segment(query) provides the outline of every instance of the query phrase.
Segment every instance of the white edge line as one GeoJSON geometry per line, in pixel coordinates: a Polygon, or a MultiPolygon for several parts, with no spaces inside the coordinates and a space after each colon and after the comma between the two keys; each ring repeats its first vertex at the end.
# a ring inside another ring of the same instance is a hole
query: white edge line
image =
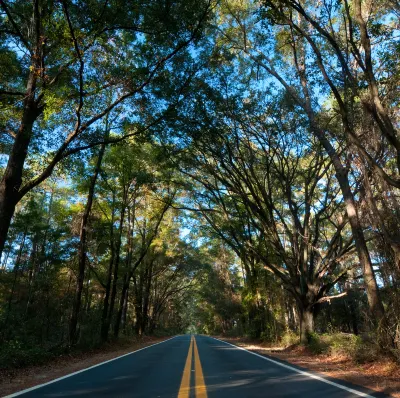
{"type": "Polygon", "coordinates": [[[248,350],[244,348],[210,336],[206,336],[213,339],[224,343],[234,347],[237,349],[242,350],[246,352],[261,358],[265,360],[298,373],[320,381],[331,385],[336,387],[347,391],[362,397],[371,398],[375,398],[372,396],[362,392],[345,386],[326,379],[322,377],[312,373],[307,372],[271,359],[267,357],[254,352],[248,350]]]}
{"type": "Polygon", "coordinates": [[[117,357],[100,363],[78,371],[69,374],[55,379],[45,383],[38,385],[32,387],[3,397],[4,398],[12,398],[29,392],[51,384],[73,376],[86,371],[97,367],[105,364],[136,353],[151,347],[164,343],[179,336],[175,336],[157,343],[152,344],[150,345],[117,357]]]}

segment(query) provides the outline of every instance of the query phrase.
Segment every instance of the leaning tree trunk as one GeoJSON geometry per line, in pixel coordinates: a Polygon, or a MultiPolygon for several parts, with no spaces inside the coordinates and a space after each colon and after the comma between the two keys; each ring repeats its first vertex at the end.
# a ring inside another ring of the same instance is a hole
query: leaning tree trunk
{"type": "Polygon", "coordinates": [[[338,181],[342,191],[346,207],[346,211],[348,216],[357,252],[362,269],[368,301],[371,312],[378,323],[381,324],[385,322],[385,311],[381,300],[379,291],[369,252],[362,227],[359,218],[353,195],[350,186],[347,174],[347,172],[343,170],[339,170],[335,167],[338,181]]]}
{"type": "MultiPolygon", "coordinates": [[[[80,240],[78,248],[78,270],[77,283],[75,291],[75,297],[70,321],[69,334],[69,338],[70,344],[76,344],[78,339],[77,328],[78,320],[81,307],[82,295],[86,264],[87,229],[89,217],[91,212],[96,184],[105,150],[105,144],[102,144],[98,156],[94,172],[91,179],[89,189],[87,200],[80,227],[80,240]]],[[[107,132],[105,137],[107,139],[107,132]]]]}
{"type": "MultiPolygon", "coordinates": [[[[380,296],[377,284],[363,230],[358,214],[355,199],[350,185],[347,168],[343,164],[341,159],[338,153],[327,137],[325,131],[318,125],[312,105],[310,93],[308,87],[308,83],[305,71],[305,55],[301,52],[301,61],[296,63],[296,65],[303,91],[304,96],[304,100],[300,99],[291,89],[289,85],[273,71],[273,75],[284,85],[293,98],[305,111],[309,120],[310,129],[319,141],[331,159],[335,172],[336,177],[342,193],[346,208],[346,212],[348,216],[355,244],[361,267],[362,267],[368,301],[371,312],[379,325],[386,323],[384,308],[380,296]]],[[[346,123],[343,127],[347,130],[346,123]]],[[[322,64],[319,67],[323,69],[322,64]]]]}
{"type": "Polygon", "coordinates": [[[14,214],[16,206],[20,199],[19,190],[22,180],[23,169],[32,135],[33,125],[41,112],[37,105],[35,100],[36,76],[36,72],[34,69],[30,74],[28,79],[27,88],[25,96],[21,124],[15,137],[11,152],[9,156],[7,166],[0,183],[0,259],[3,252],[12,218],[14,214]]]}
{"type": "Polygon", "coordinates": [[[335,171],[335,175],[339,184],[343,197],[350,225],[360,264],[362,268],[366,291],[370,310],[376,321],[380,325],[385,324],[385,311],[380,296],[378,287],[373,269],[372,263],[361,223],[360,222],[355,200],[350,184],[348,174],[347,168],[343,165],[339,155],[326,136],[324,131],[319,128],[315,122],[313,113],[309,103],[306,107],[311,129],[326,151],[330,158],[335,171]]]}

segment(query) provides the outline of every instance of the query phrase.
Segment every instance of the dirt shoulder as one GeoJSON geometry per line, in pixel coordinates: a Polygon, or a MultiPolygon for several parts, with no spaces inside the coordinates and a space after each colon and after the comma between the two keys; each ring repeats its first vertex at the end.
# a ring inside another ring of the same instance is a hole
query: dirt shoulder
{"type": "Polygon", "coordinates": [[[100,363],[154,344],[168,339],[170,337],[155,338],[157,337],[144,337],[139,340],[116,342],[91,351],[71,353],[67,355],[63,355],[51,361],[45,365],[9,370],[0,370],[0,396],[2,397],[55,379],[77,371],[82,370],[100,363]]]}
{"type": "Polygon", "coordinates": [[[310,370],[332,378],[343,380],[350,383],[368,388],[372,390],[390,395],[396,398],[400,398],[400,365],[387,358],[383,358],[377,361],[362,364],[356,363],[349,358],[344,356],[317,355],[310,352],[304,347],[295,346],[284,349],[277,347],[266,346],[260,342],[251,341],[247,339],[239,338],[235,338],[217,337],[220,339],[244,348],[262,355],[267,355],[310,370]]]}

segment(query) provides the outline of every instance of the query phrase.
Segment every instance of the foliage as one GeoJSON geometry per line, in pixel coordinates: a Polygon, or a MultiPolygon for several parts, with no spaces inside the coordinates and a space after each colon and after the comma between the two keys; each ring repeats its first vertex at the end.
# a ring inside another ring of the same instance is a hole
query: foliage
{"type": "Polygon", "coordinates": [[[20,342],[16,341],[11,341],[2,346],[0,353],[0,368],[4,369],[8,369],[31,366],[34,365],[40,365],[45,363],[54,357],[54,353],[45,350],[41,347],[35,347],[27,348],[22,346],[20,342]]]}
{"type": "Polygon", "coordinates": [[[364,339],[360,336],[344,333],[335,333],[331,334],[312,334],[310,341],[309,347],[312,352],[316,354],[327,354],[331,356],[337,356],[348,357],[359,363],[373,362],[375,360],[380,356],[380,350],[378,345],[366,338],[364,339]]]}
{"type": "Polygon", "coordinates": [[[48,359],[59,350],[96,346],[111,339],[148,334],[204,333],[244,336],[286,346],[302,342],[314,352],[335,355],[349,355],[364,362],[383,352],[399,358],[400,340],[400,171],[398,27],[394,19],[399,11],[394,2],[322,1],[321,6],[296,0],[148,1],[0,1],[0,155],[0,366],[22,366],[48,359]]]}

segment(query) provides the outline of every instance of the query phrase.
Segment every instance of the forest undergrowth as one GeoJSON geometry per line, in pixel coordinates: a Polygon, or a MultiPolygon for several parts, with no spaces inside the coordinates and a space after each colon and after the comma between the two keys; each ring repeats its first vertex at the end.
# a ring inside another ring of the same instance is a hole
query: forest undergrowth
{"type": "Polygon", "coordinates": [[[370,340],[364,340],[351,334],[337,333],[314,336],[312,342],[307,346],[299,344],[298,337],[288,332],[279,343],[266,342],[261,339],[256,340],[250,338],[218,336],[223,340],[260,354],[296,365],[305,370],[310,370],[334,379],[344,380],[353,384],[363,386],[375,391],[382,392],[396,398],[400,397],[400,361],[396,360],[394,356],[383,353],[377,344],[370,340]]]}

